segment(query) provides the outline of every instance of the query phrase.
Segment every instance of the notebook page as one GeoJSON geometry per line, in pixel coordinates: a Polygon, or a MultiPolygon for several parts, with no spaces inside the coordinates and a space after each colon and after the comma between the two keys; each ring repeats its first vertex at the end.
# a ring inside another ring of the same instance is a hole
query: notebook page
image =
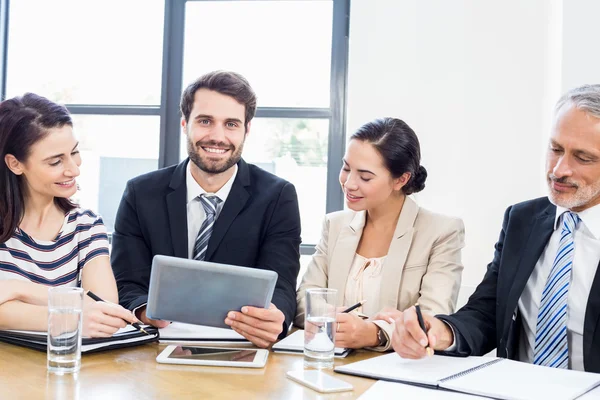
{"type": "Polygon", "coordinates": [[[200,341],[207,340],[219,340],[248,341],[243,336],[231,329],[219,328],[200,325],[187,324],[183,323],[174,322],[164,328],[159,329],[159,339],[161,342],[166,341],[176,341],[195,340],[200,341]]]}
{"type": "Polygon", "coordinates": [[[499,399],[510,400],[549,399],[558,400],[572,400],[600,384],[600,375],[591,373],[538,366],[526,363],[509,360],[502,361],[473,372],[441,383],[440,387],[462,392],[494,397],[499,399]]]}
{"type": "MultiPolygon", "coordinates": [[[[272,347],[273,351],[286,351],[297,352],[302,353],[304,349],[304,330],[298,330],[278,342],[272,347]]],[[[349,349],[337,347],[335,349],[335,355],[340,356],[348,353],[349,349]]]]}
{"type": "Polygon", "coordinates": [[[428,385],[437,386],[438,382],[444,378],[478,366],[496,359],[492,357],[469,357],[465,358],[442,356],[436,355],[418,360],[403,359],[397,353],[390,353],[385,355],[334,368],[334,371],[378,379],[385,379],[400,382],[414,383],[428,385]]]}
{"type": "Polygon", "coordinates": [[[360,396],[358,400],[370,400],[393,399],[405,399],[410,400],[414,399],[423,400],[470,400],[489,399],[484,397],[448,391],[440,390],[412,385],[385,381],[378,381],[360,396]]]}

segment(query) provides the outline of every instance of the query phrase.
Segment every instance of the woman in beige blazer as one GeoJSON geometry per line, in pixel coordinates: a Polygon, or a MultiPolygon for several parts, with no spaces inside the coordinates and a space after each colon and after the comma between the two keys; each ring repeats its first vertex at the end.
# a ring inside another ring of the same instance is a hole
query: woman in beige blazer
{"type": "Polygon", "coordinates": [[[331,213],[325,217],[321,238],[296,295],[298,307],[295,324],[303,328],[305,313],[305,290],[312,288],[334,288],[338,290],[337,300],[338,306],[350,306],[362,300],[367,300],[357,313],[337,314],[336,347],[369,348],[378,351],[390,350],[393,321],[389,316],[393,316],[418,302],[424,312],[449,314],[454,311],[462,275],[461,250],[464,245],[464,225],[460,219],[433,213],[418,206],[408,195],[424,189],[427,172],[420,164],[420,147],[416,135],[408,125],[399,119],[385,118],[368,123],[352,135],[348,144],[340,173],[340,183],[344,192],[348,210],[331,213]]]}

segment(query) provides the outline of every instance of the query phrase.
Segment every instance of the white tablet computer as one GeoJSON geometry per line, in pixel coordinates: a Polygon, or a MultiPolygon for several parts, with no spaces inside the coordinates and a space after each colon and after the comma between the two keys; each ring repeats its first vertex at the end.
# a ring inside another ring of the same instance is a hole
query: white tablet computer
{"type": "Polygon", "coordinates": [[[245,349],[187,346],[183,345],[179,346],[171,345],[166,347],[164,351],[159,354],[156,359],[158,363],[218,366],[240,367],[261,368],[265,366],[268,356],[268,350],[262,349],[245,349]]]}
{"type": "Polygon", "coordinates": [[[230,328],[224,322],[228,311],[240,311],[243,306],[251,306],[269,308],[278,276],[275,271],[251,268],[158,255],[153,258],[146,314],[148,318],[217,327],[230,328]]]}

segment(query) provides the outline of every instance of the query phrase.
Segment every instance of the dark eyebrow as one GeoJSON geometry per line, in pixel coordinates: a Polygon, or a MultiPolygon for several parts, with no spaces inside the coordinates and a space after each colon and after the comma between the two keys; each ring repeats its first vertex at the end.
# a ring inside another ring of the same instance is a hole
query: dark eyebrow
{"type": "MultiPolygon", "coordinates": [[[[53,155],[48,157],[42,160],[45,161],[55,158],[59,158],[64,156],[64,153],[60,153],[62,154],[53,155]]],[[[72,152],[78,147],[79,143],[80,142],[77,142],[71,151],[72,152]]]]}
{"type": "MultiPolygon", "coordinates": [[[[376,174],[371,171],[363,169],[358,169],[357,171],[361,173],[367,173],[371,174],[375,176],[377,176],[376,174]]],[[[347,166],[349,166],[349,165],[345,159],[342,159],[343,163],[347,166]]]]}
{"type": "Polygon", "coordinates": [[[214,118],[210,115],[202,114],[200,114],[196,116],[195,115],[194,120],[207,119],[212,119],[214,118]]]}

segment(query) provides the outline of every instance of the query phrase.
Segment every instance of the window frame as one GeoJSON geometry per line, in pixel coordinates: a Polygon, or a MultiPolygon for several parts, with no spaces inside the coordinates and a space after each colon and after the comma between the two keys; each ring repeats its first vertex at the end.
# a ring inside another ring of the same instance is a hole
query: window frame
{"type": "MultiPolygon", "coordinates": [[[[64,104],[73,115],[118,115],[147,116],[152,115],[160,117],[159,149],[157,168],[162,168],[179,163],[180,145],[180,118],[179,105],[183,76],[185,21],[185,9],[187,2],[216,0],[165,0],[164,13],[161,88],[160,104],[155,105],[115,104],[104,105],[94,104],[64,104]]],[[[257,118],[282,118],[329,119],[329,125],[327,159],[326,196],[326,213],[343,209],[344,199],[338,180],[338,173],[345,145],[348,62],[350,0],[316,0],[320,1],[332,1],[333,7],[331,61],[330,70],[330,106],[321,108],[270,107],[258,107],[256,113],[257,118]]],[[[0,99],[6,98],[8,33],[10,13],[10,0],[0,0],[0,99]]],[[[302,243],[300,250],[302,255],[314,254],[315,244],[302,243]]],[[[218,0],[222,1],[253,1],[251,0],[218,0]]]]}

